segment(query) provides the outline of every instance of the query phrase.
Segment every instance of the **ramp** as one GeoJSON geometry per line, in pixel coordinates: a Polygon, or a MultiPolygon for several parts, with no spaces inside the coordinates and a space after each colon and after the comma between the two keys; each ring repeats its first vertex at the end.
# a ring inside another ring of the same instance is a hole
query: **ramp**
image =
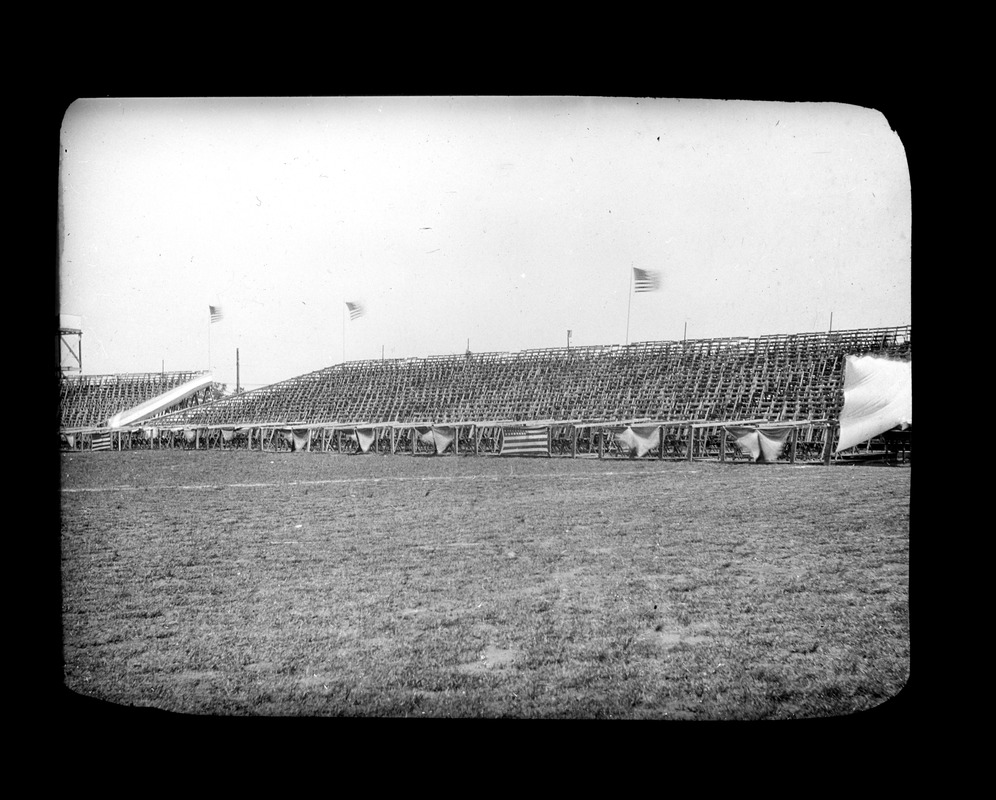
{"type": "Polygon", "coordinates": [[[162,412],[208,386],[213,382],[213,374],[206,373],[198,377],[186,382],[163,394],[146,401],[130,409],[118,413],[108,419],[106,424],[110,428],[118,428],[142,421],[162,412]]]}

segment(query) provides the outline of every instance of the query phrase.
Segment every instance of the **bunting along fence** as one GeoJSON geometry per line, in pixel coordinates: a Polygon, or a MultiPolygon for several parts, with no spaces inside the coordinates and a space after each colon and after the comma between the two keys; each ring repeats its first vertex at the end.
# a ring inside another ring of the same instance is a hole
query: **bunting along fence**
{"type": "Polygon", "coordinates": [[[660,446],[661,439],[660,434],[660,425],[652,426],[626,426],[619,431],[615,433],[615,437],[624,453],[628,454],[632,457],[642,457],[660,446]]]}
{"type": "Polygon", "coordinates": [[[362,453],[367,453],[375,441],[376,433],[374,428],[356,428],[353,433],[359,448],[362,453]]]}
{"type": "Polygon", "coordinates": [[[293,452],[305,451],[310,449],[312,437],[312,433],[310,429],[282,429],[281,432],[285,441],[293,452]]]}
{"type": "Polygon", "coordinates": [[[732,436],[732,442],[739,450],[748,455],[751,461],[768,463],[776,461],[781,456],[786,444],[796,427],[788,426],[767,428],[738,426],[725,426],[728,435],[732,436]]]}
{"type": "Polygon", "coordinates": [[[457,428],[453,426],[433,426],[429,427],[416,427],[416,431],[420,442],[434,448],[437,455],[441,455],[449,448],[453,445],[457,437],[457,428]]]}
{"type": "Polygon", "coordinates": [[[451,425],[413,424],[385,424],[304,426],[221,426],[172,428],[144,426],[130,428],[77,430],[60,434],[61,448],[72,450],[180,449],[185,450],[235,449],[284,452],[413,454],[570,457],[575,458],[748,461],[752,463],[858,461],[873,459],[908,462],[909,436],[897,442],[888,439],[891,431],[865,444],[859,453],[837,454],[838,428],[834,420],[808,420],[778,423],[760,419],[721,422],[711,421],[553,422],[527,425],[498,422],[451,425]]]}

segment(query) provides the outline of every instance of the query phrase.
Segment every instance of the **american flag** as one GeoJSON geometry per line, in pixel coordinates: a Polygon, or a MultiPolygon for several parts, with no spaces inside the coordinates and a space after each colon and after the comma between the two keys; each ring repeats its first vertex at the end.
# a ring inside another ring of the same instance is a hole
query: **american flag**
{"type": "Polygon", "coordinates": [[[359,302],[346,302],[346,305],[349,311],[350,319],[354,320],[365,314],[365,309],[359,302]]]}
{"type": "Polygon", "coordinates": [[[91,449],[95,451],[110,450],[112,449],[112,440],[110,432],[93,434],[91,441],[91,449]]]}
{"type": "Polygon", "coordinates": [[[507,427],[502,429],[502,443],[500,455],[530,455],[534,454],[550,456],[549,440],[546,426],[524,427],[507,427]]]}
{"type": "Polygon", "coordinates": [[[223,315],[222,310],[220,306],[215,306],[209,305],[210,319],[211,323],[215,323],[220,321],[223,319],[223,315]]]}
{"type": "Polygon", "coordinates": [[[652,270],[645,270],[634,267],[634,291],[639,292],[655,291],[659,290],[661,281],[660,276],[660,272],[652,270]]]}

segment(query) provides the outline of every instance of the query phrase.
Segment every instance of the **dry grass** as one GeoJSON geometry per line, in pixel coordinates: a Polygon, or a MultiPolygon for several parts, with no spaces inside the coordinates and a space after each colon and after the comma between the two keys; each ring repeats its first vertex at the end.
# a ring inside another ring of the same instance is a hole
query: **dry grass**
{"type": "Polygon", "coordinates": [[[842,467],[535,459],[154,451],[62,455],[62,584],[65,685],[77,693],[113,703],[200,714],[249,715],[761,719],[841,716],[873,707],[900,692],[909,674],[908,592],[910,468],[842,467]]]}

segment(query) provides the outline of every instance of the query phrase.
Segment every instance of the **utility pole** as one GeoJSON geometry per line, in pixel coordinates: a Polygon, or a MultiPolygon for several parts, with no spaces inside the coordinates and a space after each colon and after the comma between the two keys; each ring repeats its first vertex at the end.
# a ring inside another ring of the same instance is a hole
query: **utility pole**
{"type": "Polygon", "coordinates": [[[235,393],[238,394],[240,391],[240,369],[239,350],[237,347],[236,352],[236,376],[237,376],[235,393]]]}

